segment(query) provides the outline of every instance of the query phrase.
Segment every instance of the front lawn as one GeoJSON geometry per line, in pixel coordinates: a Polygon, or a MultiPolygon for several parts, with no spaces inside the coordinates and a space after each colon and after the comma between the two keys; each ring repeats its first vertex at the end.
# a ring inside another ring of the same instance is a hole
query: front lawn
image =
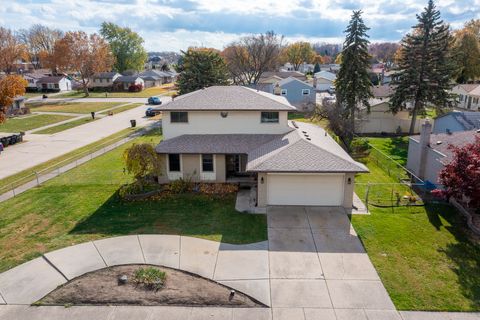
{"type": "Polygon", "coordinates": [[[53,103],[39,104],[32,104],[28,105],[31,109],[32,112],[51,112],[74,113],[87,114],[91,112],[96,112],[107,109],[115,107],[126,103],[122,102],[73,102],[69,103],[63,102],[51,102],[53,103]]]}
{"type": "Polygon", "coordinates": [[[32,114],[32,115],[21,116],[12,118],[7,118],[4,123],[0,124],[0,132],[7,132],[14,133],[22,131],[26,131],[34,129],[55,123],[73,118],[71,116],[61,115],[49,115],[45,114],[39,115],[32,114]]]}
{"type": "Polygon", "coordinates": [[[92,119],[91,117],[84,117],[86,118],[81,118],[77,120],[72,121],[58,125],[34,132],[36,134],[52,134],[60,132],[69,129],[85,124],[86,124],[99,119],[99,118],[92,119]]]}
{"type": "MultiPolygon", "coordinates": [[[[145,89],[140,92],[108,92],[105,96],[105,92],[97,91],[93,91],[89,93],[89,98],[147,98],[152,96],[165,95],[170,95],[174,92],[172,84],[168,86],[154,87],[145,89]]],[[[84,98],[85,94],[81,91],[74,91],[55,96],[55,98],[84,98]]]]}
{"type": "MultiPolygon", "coordinates": [[[[369,209],[372,215],[352,215],[352,222],[393,301],[398,309],[405,310],[480,311],[480,249],[475,241],[468,239],[465,222],[451,206],[443,204],[431,204],[424,207],[408,207],[380,208],[370,205],[369,209]]],[[[397,179],[388,175],[382,164],[378,165],[372,159],[367,159],[366,163],[371,173],[358,175],[355,189],[360,198],[364,199],[367,188],[366,183],[371,182],[369,198],[390,198],[393,190],[403,195],[409,188],[398,185],[382,185],[374,183],[398,183],[397,179]]],[[[389,138],[369,138],[370,142],[399,161],[405,161],[405,142],[389,138]]]]}
{"type": "MultiPolygon", "coordinates": [[[[178,234],[231,243],[249,243],[267,240],[266,216],[242,214],[234,211],[235,197],[231,195],[219,200],[208,196],[185,194],[157,201],[121,202],[117,196],[117,191],[122,184],[131,181],[131,177],[123,172],[122,154],[127,146],[122,146],[58,177],[37,188],[28,191],[14,198],[0,204],[0,272],[52,250],[91,240],[121,235],[144,233],[178,234]]],[[[160,135],[149,135],[137,139],[136,142],[145,142],[158,143],[160,135]]]]}

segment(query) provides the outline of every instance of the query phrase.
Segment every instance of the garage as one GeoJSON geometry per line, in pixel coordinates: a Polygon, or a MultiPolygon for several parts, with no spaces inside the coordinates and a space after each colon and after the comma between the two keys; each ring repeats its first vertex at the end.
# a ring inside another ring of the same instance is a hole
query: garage
{"type": "Polygon", "coordinates": [[[291,205],[314,206],[342,206],[344,195],[344,174],[267,174],[267,205],[291,205]]]}

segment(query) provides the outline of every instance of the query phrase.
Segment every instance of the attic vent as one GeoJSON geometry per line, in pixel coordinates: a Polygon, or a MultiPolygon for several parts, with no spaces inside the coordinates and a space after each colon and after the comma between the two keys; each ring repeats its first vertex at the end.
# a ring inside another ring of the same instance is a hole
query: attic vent
{"type": "Polygon", "coordinates": [[[228,112],[223,111],[223,112],[220,113],[220,114],[222,118],[226,118],[228,116],[228,112]]]}
{"type": "Polygon", "coordinates": [[[311,141],[311,138],[307,137],[306,140],[311,141]]]}
{"type": "Polygon", "coordinates": [[[303,135],[304,134],[308,133],[306,131],[302,131],[303,135]]]}
{"type": "Polygon", "coordinates": [[[442,141],[438,141],[437,140],[436,145],[441,145],[442,143],[442,141]]]}
{"type": "Polygon", "coordinates": [[[480,129],[479,128],[476,132],[476,133],[480,133],[480,129]]]}
{"type": "Polygon", "coordinates": [[[292,121],[292,125],[297,129],[298,129],[298,126],[295,121],[292,121]]]}

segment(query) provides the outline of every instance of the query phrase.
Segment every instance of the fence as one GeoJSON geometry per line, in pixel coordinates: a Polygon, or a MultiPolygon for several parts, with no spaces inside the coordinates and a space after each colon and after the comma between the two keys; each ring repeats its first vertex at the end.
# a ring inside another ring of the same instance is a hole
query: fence
{"type": "Polygon", "coordinates": [[[123,138],[113,138],[98,145],[94,146],[90,149],[58,162],[51,166],[41,170],[33,172],[30,174],[10,183],[6,186],[0,187],[0,203],[11,198],[34,187],[38,186],[45,182],[79,166],[116,148],[153,129],[154,127],[152,126],[138,131],[123,138]]]}

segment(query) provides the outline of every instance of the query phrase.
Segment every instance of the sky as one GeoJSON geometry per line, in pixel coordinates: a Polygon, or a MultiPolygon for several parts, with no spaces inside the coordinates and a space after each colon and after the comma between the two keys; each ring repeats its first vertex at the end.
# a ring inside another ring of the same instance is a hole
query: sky
{"type": "MultiPolygon", "coordinates": [[[[422,11],[428,0],[253,0],[60,0],[0,0],[0,26],[17,30],[38,23],[65,31],[74,30],[82,30],[88,33],[98,32],[100,24],[104,21],[113,22],[122,26],[127,26],[139,33],[145,40],[145,48],[149,51],[175,51],[184,50],[191,46],[202,46],[220,49],[242,36],[255,33],[263,33],[270,30],[285,36],[286,42],[305,40],[311,42],[326,42],[341,43],[344,36],[343,32],[353,10],[363,9],[365,22],[370,29],[369,33],[371,42],[390,41],[398,41],[416,23],[416,14],[422,11]]],[[[437,0],[436,3],[442,14],[442,18],[454,28],[460,28],[466,20],[480,18],[480,0],[437,0]]]]}

